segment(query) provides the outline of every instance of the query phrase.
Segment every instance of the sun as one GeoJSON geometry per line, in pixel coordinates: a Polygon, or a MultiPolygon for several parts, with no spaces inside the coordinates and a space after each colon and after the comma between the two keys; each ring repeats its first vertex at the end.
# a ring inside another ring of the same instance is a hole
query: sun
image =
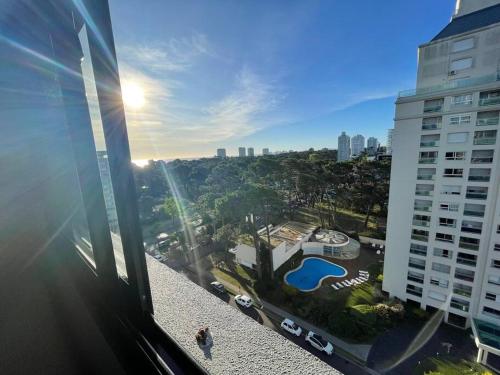
{"type": "Polygon", "coordinates": [[[124,82],[122,86],[122,96],[124,104],[129,107],[135,109],[139,109],[143,107],[145,103],[144,91],[141,86],[134,82],[124,82]]]}

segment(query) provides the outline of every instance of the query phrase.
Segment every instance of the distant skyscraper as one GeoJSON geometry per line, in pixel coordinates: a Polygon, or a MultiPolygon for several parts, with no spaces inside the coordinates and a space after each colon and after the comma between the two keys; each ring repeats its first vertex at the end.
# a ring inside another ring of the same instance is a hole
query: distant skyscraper
{"type": "Polygon", "coordinates": [[[254,149],[253,147],[249,147],[247,150],[247,155],[250,157],[254,157],[254,149]]]}
{"type": "Polygon", "coordinates": [[[391,155],[392,153],[392,148],[393,130],[395,129],[388,129],[387,141],[386,148],[386,154],[391,155]]]}
{"type": "Polygon", "coordinates": [[[343,133],[338,137],[338,161],[346,161],[350,159],[351,153],[351,147],[350,138],[345,132],[341,132],[343,133]]]}
{"type": "Polygon", "coordinates": [[[262,154],[265,155],[269,155],[270,153],[269,148],[263,148],[262,150],[262,154]]]}
{"type": "Polygon", "coordinates": [[[226,149],[224,148],[221,148],[217,149],[217,157],[221,158],[225,158],[226,156],[226,149]]]}
{"type": "Polygon", "coordinates": [[[358,135],[353,136],[351,139],[351,153],[353,157],[355,156],[359,156],[360,154],[364,152],[365,146],[365,140],[364,136],[358,134],[358,135]]]}
{"type": "Polygon", "coordinates": [[[239,157],[245,157],[246,155],[246,151],[245,147],[239,147],[238,150],[239,157]]]}
{"type": "Polygon", "coordinates": [[[376,137],[369,137],[367,141],[367,152],[369,156],[375,156],[379,147],[379,143],[376,137]]]}

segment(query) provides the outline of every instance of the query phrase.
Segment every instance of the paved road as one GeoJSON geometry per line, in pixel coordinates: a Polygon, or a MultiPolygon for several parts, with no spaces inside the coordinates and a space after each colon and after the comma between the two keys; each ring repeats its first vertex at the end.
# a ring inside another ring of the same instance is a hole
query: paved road
{"type": "Polygon", "coordinates": [[[235,308],[260,323],[276,331],[297,345],[313,354],[336,369],[347,375],[364,375],[368,373],[360,367],[347,361],[335,354],[329,356],[311,347],[305,340],[305,333],[298,337],[280,329],[280,325],[282,318],[270,312],[255,307],[249,308],[245,308],[238,305],[234,300],[234,296],[228,293],[219,293],[209,288],[206,290],[208,290],[235,308]]]}

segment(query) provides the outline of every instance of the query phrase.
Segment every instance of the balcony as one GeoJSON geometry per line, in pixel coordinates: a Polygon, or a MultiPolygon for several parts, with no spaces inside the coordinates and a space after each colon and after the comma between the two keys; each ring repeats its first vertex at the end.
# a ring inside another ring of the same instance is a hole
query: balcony
{"type": "Polygon", "coordinates": [[[492,112],[482,112],[478,113],[476,122],[476,126],[496,126],[500,123],[500,118],[499,111],[494,111],[492,112]]]}
{"type": "Polygon", "coordinates": [[[413,221],[413,225],[425,227],[429,227],[430,226],[430,222],[429,221],[421,220],[414,219],[413,221]]]}
{"type": "Polygon", "coordinates": [[[424,158],[419,158],[419,164],[436,164],[437,158],[435,157],[428,157],[424,158]]]}
{"type": "Polygon", "coordinates": [[[455,278],[458,279],[470,282],[474,282],[474,273],[473,271],[467,272],[469,271],[457,269],[455,273],[455,278]]]}
{"type": "Polygon", "coordinates": [[[459,247],[465,249],[472,250],[476,251],[479,250],[479,239],[477,243],[475,242],[465,241],[461,239],[460,239],[459,243],[459,247]]]}
{"type": "Polygon", "coordinates": [[[408,275],[407,278],[407,280],[422,284],[423,284],[424,280],[424,279],[419,277],[408,275]]]}
{"type": "Polygon", "coordinates": [[[472,288],[468,286],[459,283],[455,283],[453,289],[453,293],[455,293],[455,294],[467,297],[470,297],[472,293],[472,288]]]}
{"type": "Polygon", "coordinates": [[[422,130],[426,131],[427,130],[437,130],[441,129],[441,123],[434,123],[430,124],[422,124],[422,130]]]}
{"type": "Polygon", "coordinates": [[[414,210],[416,211],[431,212],[432,210],[432,205],[414,205],[414,210]]]}
{"type": "Polygon", "coordinates": [[[423,141],[421,142],[420,143],[420,147],[439,147],[439,141],[423,141]]]}
{"type": "Polygon", "coordinates": [[[436,105],[432,105],[424,106],[424,113],[434,113],[442,111],[443,104],[436,104],[436,105]]]}
{"type": "Polygon", "coordinates": [[[474,137],[473,144],[476,145],[494,145],[496,142],[497,131],[495,130],[486,130],[482,131],[477,131],[474,133],[474,137]]]}
{"type": "Polygon", "coordinates": [[[406,292],[415,296],[422,297],[423,288],[422,290],[422,288],[411,285],[407,285],[406,290],[406,292]]]}
{"type": "Polygon", "coordinates": [[[494,145],[496,142],[496,136],[495,138],[489,137],[485,137],[483,138],[474,138],[473,144],[476,145],[494,145]]]}
{"type": "Polygon", "coordinates": [[[460,88],[465,88],[489,84],[499,81],[496,74],[491,74],[479,77],[462,79],[451,81],[438,85],[423,88],[413,89],[402,91],[398,93],[398,98],[402,98],[415,96],[420,95],[427,95],[444,92],[460,88]]]}
{"type": "Polygon", "coordinates": [[[435,174],[420,174],[418,175],[417,176],[417,180],[420,180],[431,181],[435,180],[435,174]]]}
{"type": "Polygon", "coordinates": [[[433,196],[433,191],[417,190],[415,193],[415,195],[420,196],[426,196],[430,197],[433,196]]]}
{"type": "Polygon", "coordinates": [[[493,157],[472,157],[471,160],[471,164],[489,164],[493,162],[493,157]]]}
{"type": "Polygon", "coordinates": [[[428,240],[428,235],[412,234],[411,237],[411,239],[420,241],[427,242],[428,240]]]}
{"type": "Polygon", "coordinates": [[[462,213],[466,216],[483,217],[484,217],[484,209],[483,211],[475,210],[470,210],[464,209],[464,213],[462,213]]]}
{"type": "Polygon", "coordinates": [[[469,303],[464,301],[465,302],[462,302],[452,299],[450,303],[450,307],[460,310],[464,312],[468,312],[469,310],[469,303]]]}
{"type": "Polygon", "coordinates": [[[468,266],[475,267],[476,265],[476,260],[472,259],[470,259],[458,256],[457,259],[457,263],[460,264],[468,266]]]}
{"type": "MultiPolygon", "coordinates": [[[[500,96],[497,95],[493,96],[489,96],[487,95],[483,97],[483,93],[481,93],[479,101],[479,106],[484,106],[499,105],[500,103],[500,96]]],[[[497,92],[496,92],[497,94],[499,93],[497,92]]]]}
{"type": "Polygon", "coordinates": [[[480,182],[489,182],[490,180],[490,176],[488,175],[469,175],[468,181],[480,182]]]}

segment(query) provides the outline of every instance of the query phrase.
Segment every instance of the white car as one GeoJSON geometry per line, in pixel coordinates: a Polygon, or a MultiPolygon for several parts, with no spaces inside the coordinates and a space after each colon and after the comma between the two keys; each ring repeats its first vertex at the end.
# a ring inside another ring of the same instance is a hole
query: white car
{"type": "Polygon", "coordinates": [[[248,308],[252,306],[252,302],[253,303],[251,298],[245,295],[236,295],[235,298],[236,303],[246,308],[248,308]]]}
{"type": "Polygon", "coordinates": [[[281,328],[290,333],[297,336],[298,337],[300,336],[302,332],[302,328],[292,321],[293,320],[288,319],[284,319],[281,323],[281,328]]]}
{"type": "Polygon", "coordinates": [[[333,345],[326,340],[321,336],[311,331],[306,335],[305,340],[310,343],[310,345],[319,350],[324,352],[328,355],[332,355],[334,350],[333,349],[333,345]]]}

